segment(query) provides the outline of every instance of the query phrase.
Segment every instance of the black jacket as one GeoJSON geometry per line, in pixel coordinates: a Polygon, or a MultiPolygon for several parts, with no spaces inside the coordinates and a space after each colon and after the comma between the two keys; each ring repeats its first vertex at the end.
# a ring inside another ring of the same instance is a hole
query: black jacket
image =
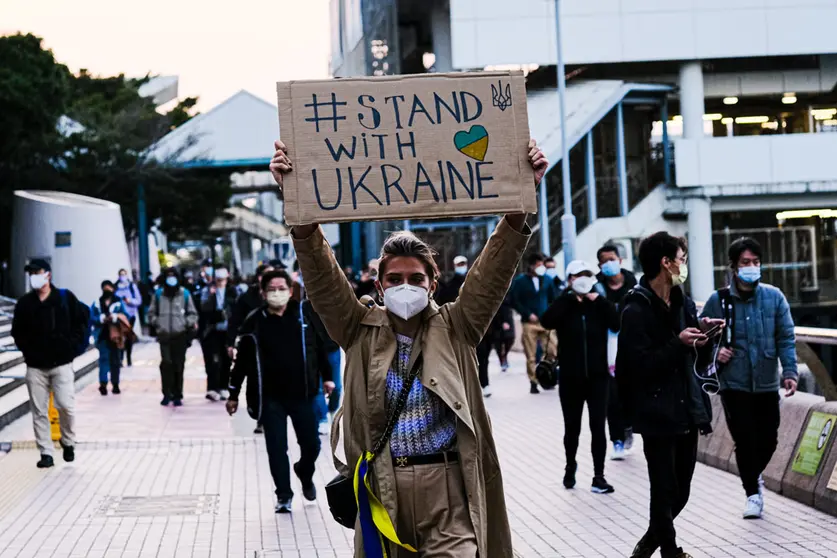
{"type": "Polygon", "coordinates": [[[216,296],[210,292],[212,285],[206,287],[200,292],[198,301],[196,301],[196,305],[199,315],[199,329],[201,338],[205,338],[210,333],[215,330],[217,324],[222,323],[226,321],[228,330],[230,326],[230,322],[239,292],[229,282],[225,288],[225,295],[223,308],[218,309],[216,296]]]}
{"type": "Polygon", "coordinates": [[[438,305],[442,305],[453,302],[458,298],[460,290],[465,281],[466,275],[454,274],[449,280],[441,285],[435,297],[435,300],[438,305]]]}
{"type": "Polygon", "coordinates": [[[617,305],[617,311],[621,313],[622,305],[626,296],[638,283],[635,275],[630,270],[622,269],[621,272],[624,278],[623,284],[621,288],[617,290],[611,290],[608,286],[608,278],[602,273],[597,274],[597,279],[604,289],[607,299],[617,305]]]}
{"type": "MultiPolygon", "coordinates": [[[[259,328],[267,317],[267,310],[264,306],[255,310],[246,318],[239,331],[236,359],[232,369],[229,389],[230,399],[237,402],[245,376],[247,380],[247,409],[250,416],[256,420],[261,419],[263,375],[270,371],[262,370],[260,347],[274,340],[262,338],[259,328]]],[[[305,384],[307,388],[307,395],[310,400],[318,394],[321,383],[333,380],[333,372],[329,363],[328,354],[340,348],[327,336],[321,322],[308,301],[298,302],[291,299],[286,310],[299,323],[300,307],[306,324],[305,333],[305,384]]]]}
{"type": "Polygon", "coordinates": [[[12,335],[17,346],[21,351],[28,366],[39,369],[49,369],[68,364],[74,361],[78,348],[89,335],[87,328],[89,320],[80,313],[86,306],[81,304],[71,291],[66,290],[66,303],[62,306],[59,289],[53,286],[50,295],[42,303],[35,291],[30,291],[18,300],[14,313],[12,329],[12,335]]]}
{"type": "MultiPolygon", "coordinates": [[[[616,373],[620,395],[625,412],[632,421],[634,431],[645,435],[666,435],[683,434],[696,427],[704,434],[711,432],[711,404],[708,396],[703,392],[693,371],[694,357],[693,349],[682,344],[679,338],[680,332],[689,327],[699,327],[695,304],[680,288],[672,289],[670,308],[656,295],[644,279],[625,298],[618,347],[616,373]]],[[[708,345],[698,352],[698,366],[711,359],[712,348],[708,345]]]]}
{"type": "Polygon", "coordinates": [[[499,309],[495,315],[486,336],[490,336],[491,340],[495,342],[511,340],[515,339],[515,325],[514,314],[510,298],[507,293],[507,295],[499,309]],[[510,329],[504,329],[502,324],[508,324],[510,329]]]}
{"type": "Polygon", "coordinates": [[[561,380],[570,379],[583,380],[607,380],[609,376],[607,356],[608,331],[618,320],[615,305],[600,295],[593,301],[585,297],[580,300],[574,292],[568,290],[559,296],[541,317],[541,324],[544,328],[556,331],[558,339],[558,358],[561,369],[561,380]]]}

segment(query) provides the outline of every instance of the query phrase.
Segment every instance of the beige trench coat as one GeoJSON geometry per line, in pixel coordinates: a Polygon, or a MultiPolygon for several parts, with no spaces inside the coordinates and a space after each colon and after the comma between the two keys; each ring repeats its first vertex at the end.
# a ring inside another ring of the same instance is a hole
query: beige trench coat
{"type": "MultiPolygon", "coordinates": [[[[422,384],[441,398],[457,416],[457,441],[470,515],[475,531],[481,558],[511,558],[513,554],[502,480],[497,454],[478,376],[475,350],[503,300],[529,239],[529,230],[524,235],[514,229],[503,219],[465,279],[458,301],[439,307],[432,301],[422,315],[422,323],[411,359],[423,354],[422,384]]],[[[319,227],[308,239],[294,239],[295,249],[309,298],[331,336],[346,352],[343,411],[344,449],[351,471],[363,452],[370,449],[383,433],[386,424],[385,391],[387,372],[396,353],[396,338],[386,310],[376,305],[369,307],[358,301],[319,227]]],[[[394,471],[390,452],[387,446],[373,464],[374,487],[393,522],[397,526],[397,502],[394,471]]],[[[356,527],[355,558],[364,557],[359,525],[356,527]]]]}

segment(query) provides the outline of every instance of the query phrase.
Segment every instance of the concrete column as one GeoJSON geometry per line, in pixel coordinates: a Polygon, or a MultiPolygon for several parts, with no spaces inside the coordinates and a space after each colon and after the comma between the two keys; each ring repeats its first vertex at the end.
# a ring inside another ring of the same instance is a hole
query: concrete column
{"type": "Polygon", "coordinates": [[[586,135],[586,174],[587,190],[588,212],[588,224],[592,224],[597,218],[597,195],[595,171],[595,164],[593,134],[592,130],[586,135]]]}
{"type": "Polygon", "coordinates": [[[616,107],[616,153],[617,175],[619,193],[620,215],[625,217],[629,211],[627,170],[625,141],[624,118],[623,103],[619,102],[616,107]]]}
{"type": "MultiPolygon", "coordinates": [[[[688,214],[689,266],[692,297],[698,301],[706,301],[714,289],[714,269],[712,238],[712,225],[710,200],[696,191],[694,197],[687,200],[686,206],[688,214]]],[[[680,90],[681,112],[683,120],[683,137],[687,140],[703,140],[704,89],[701,61],[690,61],[683,64],[680,70],[680,90]]]]}
{"type": "Polygon", "coordinates": [[[549,223],[549,217],[547,191],[547,180],[545,174],[540,183],[539,190],[539,204],[538,217],[540,228],[540,251],[547,256],[552,256],[549,223]]]}
{"type": "Polygon", "coordinates": [[[437,72],[453,72],[450,18],[450,10],[448,0],[434,0],[431,11],[431,27],[433,50],[435,57],[435,68],[437,72]]]}
{"type": "Polygon", "coordinates": [[[708,198],[696,197],[687,200],[686,206],[688,214],[689,274],[691,285],[691,294],[696,301],[706,301],[715,289],[714,281],[711,206],[708,198]]]}

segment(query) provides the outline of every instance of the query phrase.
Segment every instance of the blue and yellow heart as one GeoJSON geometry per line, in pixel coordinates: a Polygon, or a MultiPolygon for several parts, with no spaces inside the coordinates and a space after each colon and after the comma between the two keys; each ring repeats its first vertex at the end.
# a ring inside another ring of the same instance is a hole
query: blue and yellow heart
{"type": "Polygon", "coordinates": [[[485,158],[489,142],[489,138],[487,130],[481,125],[473,125],[468,132],[460,131],[455,134],[453,139],[456,149],[465,155],[471,158],[482,162],[485,158]]]}

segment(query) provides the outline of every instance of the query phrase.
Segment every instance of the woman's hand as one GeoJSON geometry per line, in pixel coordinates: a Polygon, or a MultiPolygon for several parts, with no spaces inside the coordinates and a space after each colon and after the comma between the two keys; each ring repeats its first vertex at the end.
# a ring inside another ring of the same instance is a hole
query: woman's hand
{"type": "MultiPolygon", "coordinates": [[[[274,141],[275,152],[269,166],[272,175],[274,179],[279,186],[279,192],[283,194],[284,179],[284,175],[293,171],[293,164],[287,154],[287,146],[280,140],[274,141]]],[[[293,236],[300,239],[309,237],[317,228],[316,224],[293,226],[293,236]]]]}
{"type": "Polygon", "coordinates": [[[548,167],[548,160],[545,155],[539,147],[534,139],[530,139],[528,147],[529,149],[529,159],[534,171],[534,181],[536,186],[539,185],[548,167]]]}

